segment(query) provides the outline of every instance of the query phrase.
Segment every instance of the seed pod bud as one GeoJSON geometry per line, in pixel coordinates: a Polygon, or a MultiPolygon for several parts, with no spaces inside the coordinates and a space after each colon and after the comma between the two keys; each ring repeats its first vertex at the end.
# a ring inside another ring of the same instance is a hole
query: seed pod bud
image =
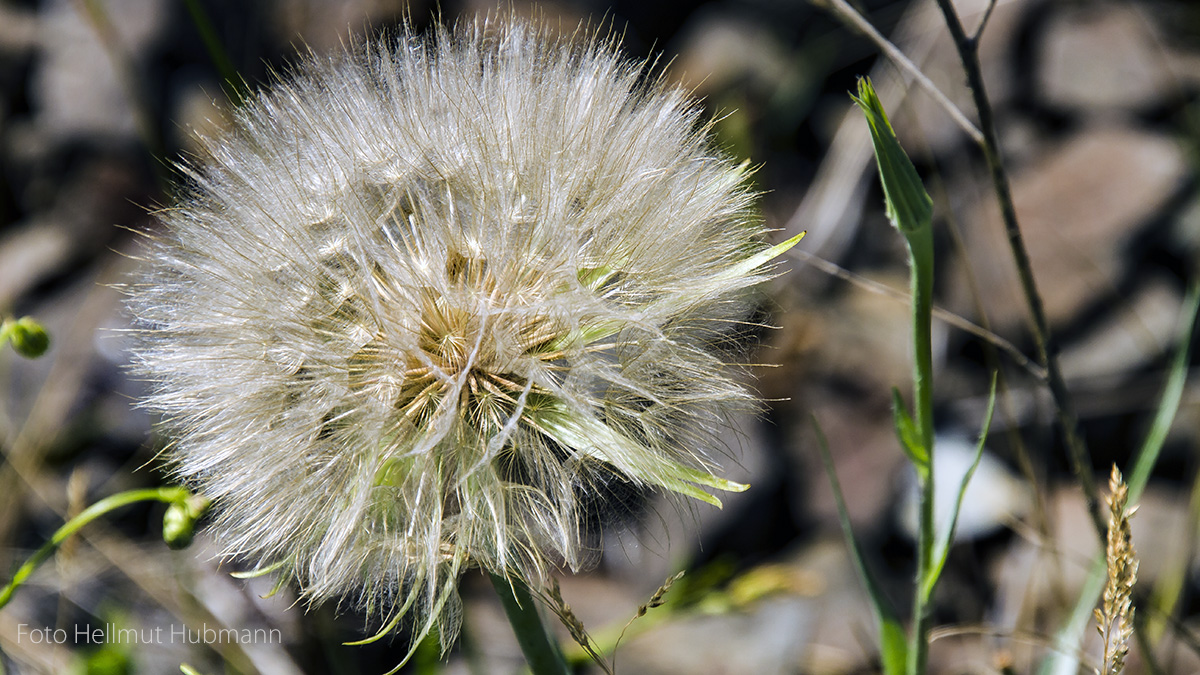
{"type": "Polygon", "coordinates": [[[191,495],[183,500],[171,503],[168,507],[163,518],[163,538],[168,547],[178,550],[188,547],[192,542],[197,521],[205,515],[211,503],[209,499],[198,495],[191,495]]]}
{"type": "Polygon", "coordinates": [[[38,322],[31,317],[26,316],[18,320],[6,320],[0,327],[0,336],[6,337],[11,343],[15,351],[26,358],[36,358],[45,353],[49,346],[50,340],[48,333],[38,322]]]}

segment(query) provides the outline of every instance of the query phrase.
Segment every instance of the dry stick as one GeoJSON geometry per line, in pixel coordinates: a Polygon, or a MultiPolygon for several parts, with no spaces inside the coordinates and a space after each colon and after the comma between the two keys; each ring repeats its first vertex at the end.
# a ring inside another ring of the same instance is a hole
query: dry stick
{"type": "Polygon", "coordinates": [[[814,4],[828,8],[853,28],[868,38],[902,70],[909,74],[918,85],[937,102],[964,131],[977,143],[981,145],[986,141],[984,135],[948,97],[893,43],[884,36],[864,17],[845,0],[812,0],[814,4]]]}
{"type": "Polygon", "coordinates": [[[1024,295],[1034,319],[1034,336],[1039,362],[1046,368],[1048,385],[1056,405],[1058,420],[1063,432],[1073,469],[1080,479],[1091,518],[1101,541],[1106,540],[1107,528],[1100,510],[1099,494],[1086,447],[1078,431],[1078,419],[1058,363],[1058,348],[1052,337],[1040,295],[1036,286],[1029,257],[1018,223],[1007,174],[1001,158],[993,111],[985,89],[978,53],[979,36],[983,26],[972,36],[967,36],[960,19],[950,0],[937,0],[959,54],[979,117],[983,136],[982,148],[990,173],[1024,295]]]}
{"type": "MultiPolygon", "coordinates": [[[[999,396],[997,401],[1007,422],[1006,435],[1015,452],[1016,461],[1023,476],[1033,489],[1034,499],[1034,519],[1037,530],[1044,534],[1051,532],[1045,491],[1039,487],[1037,476],[1029,450],[1017,428],[1016,413],[1013,408],[1012,391],[1009,387],[996,345],[984,339],[984,354],[988,369],[995,374],[999,396]]],[[[948,204],[948,198],[940,176],[936,180],[939,198],[948,213],[947,228],[956,252],[966,260],[967,247],[959,224],[948,204]]],[[[964,269],[966,282],[981,328],[990,332],[991,328],[977,277],[969,264],[964,269]]],[[[989,6],[980,25],[985,25],[994,1],[989,6]]],[[[1038,366],[1039,379],[1045,381],[1045,369],[1038,366]]]]}
{"type": "MultiPolygon", "coordinates": [[[[1046,372],[1044,368],[1030,359],[1009,341],[992,331],[988,327],[976,324],[961,316],[937,305],[932,307],[932,317],[976,337],[1006,353],[1015,364],[1039,381],[1044,382],[1046,378],[1046,372]]],[[[795,247],[787,255],[832,276],[870,292],[882,295],[902,303],[911,304],[912,300],[911,293],[907,290],[898,289],[848,270],[835,263],[795,247]]]]}

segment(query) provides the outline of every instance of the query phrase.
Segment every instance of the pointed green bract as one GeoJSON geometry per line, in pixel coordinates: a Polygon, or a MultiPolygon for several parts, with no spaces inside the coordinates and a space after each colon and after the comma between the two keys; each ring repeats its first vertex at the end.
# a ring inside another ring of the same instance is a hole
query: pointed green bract
{"type": "Polygon", "coordinates": [[[892,391],[894,424],[898,438],[901,442],[901,446],[910,459],[919,470],[925,470],[929,464],[929,457],[920,438],[920,435],[912,418],[905,408],[904,402],[898,389],[893,387],[892,391]]]}
{"type": "Polygon", "coordinates": [[[750,275],[758,268],[780,256],[799,243],[808,232],[804,231],[781,243],[759,252],[722,271],[715,276],[714,280],[724,281],[750,275]]]}
{"type": "Polygon", "coordinates": [[[626,475],[644,483],[656,486],[721,507],[721,500],[698,487],[704,486],[728,492],[740,492],[748,489],[748,485],[726,480],[705,471],[685,466],[667,459],[588,414],[570,409],[564,402],[553,402],[531,413],[531,417],[539,429],[559,443],[583,456],[593,458],[611,465],[626,475]]]}
{"type": "MultiPolygon", "coordinates": [[[[931,620],[928,602],[937,578],[935,554],[933,453],[934,439],[932,386],[933,375],[931,321],[934,257],[932,230],[932,202],[911,162],[899,143],[885,111],[869,80],[860,78],[857,96],[851,96],[864,114],[869,127],[885,198],[886,215],[905,239],[908,248],[912,302],[913,388],[914,403],[910,414],[894,392],[895,422],[900,443],[916,469],[920,493],[917,546],[917,585],[914,591],[912,629],[909,643],[904,653],[907,660],[903,667],[909,675],[923,675],[927,665],[929,624],[931,620]]],[[[891,627],[881,622],[881,634],[886,642],[891,627]]],[[[885,649],[885,670],[888,653],[885,649]]]]}
{"type": "MultiPolygon", "coordinates": [[[[760,267],[780,256],[799,243],[808,232],[804,231],[781,243],[763,250],[705,279],[698,280],[693,288],[694,292],[686,298],[675,296],[664,297],[649,303],[642,308],[643,313],[657,314],[666,313],[695,302],[704,297],[706,288],[718,289],[739,278],[749,278],[760,267]]],[[[586,345],[617,334],[629,325],[627,321],[606,319],[587,324],[576,330],[565,333],[561,338],[549,343],[549,349],[558,350],[573,345],[586,345]]],[[[579,270],[578,278],[585,287],[595,291],[616,274],[616,269],[605,268],[587,268],[579,270]]]]}
{"type": "Polygon", "coordinates": [[[862,110],[868,123],[886,200],[887,216],[904,235],[930,226],[932,217],[932,200],[925,189],[911,161],[899,143],[885,111],[869,79],[861,78],[858,84],[858,96],[851,97],[862,110]]]}

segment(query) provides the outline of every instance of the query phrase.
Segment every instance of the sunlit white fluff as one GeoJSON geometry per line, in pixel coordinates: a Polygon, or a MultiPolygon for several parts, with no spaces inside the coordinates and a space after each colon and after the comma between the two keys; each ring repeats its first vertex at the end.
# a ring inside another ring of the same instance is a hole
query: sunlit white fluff
{"type": "Polygon", "coordinates": [[[538,27],[483,21],[426,40],[407,33],[298,66],[294,75],[239,110],[233,132],[203,142],[206,155],[185,168],[187,186],[150,247],[145,273],[131,286],[131,305],[141,330],[136,369],[156,385],[147,406],[161,413],[174,440],[168,453],[175,475],[216,501],[215,531],[227,554],[277,566],[313,601],[349,595],[385,617],[408,616],[420,636],[437,625],[446,641],[457,632],[456,578],[473,565],[538,586],[554,564],[575,568],[585,561],[584,508],[615,480],[717,502],[703,487],[745,489],[713,475],[714,434],[733,405],[750,401],[716,350],[747,312],[743,290],[766,276],[764,265],[782,249],[767,249],[742,171],[708,146],[697,108],[681,92],[660,83],[643,84],[641,69],[620,59],[608,41],[557,39],[538,27]]]}

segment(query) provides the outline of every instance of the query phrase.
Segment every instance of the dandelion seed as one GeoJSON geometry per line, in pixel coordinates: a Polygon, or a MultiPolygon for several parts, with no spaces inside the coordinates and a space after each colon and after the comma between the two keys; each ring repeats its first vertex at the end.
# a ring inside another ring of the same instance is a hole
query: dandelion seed
{"type": "Polygon", "coordinates": [[[326,59],[310,58],[293,76],[240,109],[233,132],[204,142],[206,156],[183,169],[189,184],[151,245],[145,272],[129,289],[141,336],[135,368],[155,384],[146,406],[160,413],[174,441],[167,456],[176,475],[214,502],[213,530],[226,553],[280,569],[313,602],[350,595],[394,626],[407,615],[417,640],[436,627],[447,645],[458,629],[456,579],[472,565],[540,587],[553,567],[586,564],[586,506],[613,479],[720,504],[708,490],[746,489],[716,475],[717,430],[734,406],[754,404],[717,350],[749,309],[745,289],[771,275],[767,263],[796,241],[768,248],[742,170],[708,147],[696,105],[661,81],[649,84],[602,39],[573,44],[534,27],[483,20],[456,32],[441,29],[427,42],[408,33],[326,59]]]}

